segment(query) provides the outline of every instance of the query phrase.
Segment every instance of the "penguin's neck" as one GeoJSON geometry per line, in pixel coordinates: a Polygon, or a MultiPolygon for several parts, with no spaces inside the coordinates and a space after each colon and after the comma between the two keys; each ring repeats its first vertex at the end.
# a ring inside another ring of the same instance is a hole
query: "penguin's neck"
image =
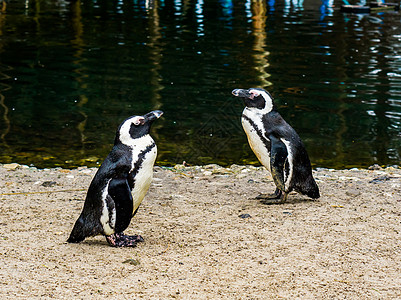
{"type": "Polygon", "coordinates": [[[154,142],[153,138],[148,134],[138,138],[133,139],[130,137],[128,137],[120,136],[120,139],[121,143],[133,149],[144,149],[150,145],[152,145],[154,142]]]}
{"type": "Polygon", "coordinates": [[[254,107],[245,107],[244,111],[243,112],[244,114],[249,115],[251,114],[255,116],[260,116],[260,117],[269,113],[274,110],[274,108],[272,104],[266,103],[265,107],[262,109],[254,107]]]}
{"type": "Polygon", "coordinates": [[[269,111],[261,110],[262,109],[250,108],[246,107],[243,112],[244,117],[245,116],[254,122],[254,123],[258,128],[261,132],[264,132],[264,128],[262,119],[265,114],[269,113],[269,111]]]}

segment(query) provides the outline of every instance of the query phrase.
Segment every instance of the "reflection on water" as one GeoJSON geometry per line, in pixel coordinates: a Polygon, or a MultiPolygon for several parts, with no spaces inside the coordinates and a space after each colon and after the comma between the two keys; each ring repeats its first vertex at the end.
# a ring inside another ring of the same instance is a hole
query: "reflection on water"
{"type": "Polygon", "coordinates": [[[251,1],[252,21],[252,34],[254,37],[254,45],[252,49],[254,53],[253,55],[254,59],[254,63],[253,63],[256,73],[259,73],[260,86],[266,88],[273,84],[266,79],[270,76],[268,68],[269,67],[268,58],[269,52],[265,50],[266,48],[266,42],[267,34],[266,29],[267,9],[267,5],[265,1],[259,0],[257,1],[251,1]]]}
{"type": "Polygon", "coordinates": [[[11,78],[3,72],[7,70],[4,67],[0,65],[0,105],[2,109],[3,114],[2,115],[1,120],[3,123],[1,129],[2,127],[2,131],[0,134],[0,138],[2,146],[3,147],[9,148],[5,138],[6,136],[9,132],[11,127],[11,123],[8,116],[9,110],[6,104],[5,103],[5,97],[3,94],[3,92],[8,90],[12,87],[7,84],[1,82],[2,80],[6,80],[11,78]]]}
{"type": "Polygon", "coordinates": [[[191,164],[218,163],[258,163],[249,147],[239,121],[243,105],[229,94],[233,88],[264,87],[274,95],[280,112],[302,137],[315,166],[343,168],[378,163],[383,165],[400,163],[401,141],[401,55],[400,14],[394,12],[366,15],[343,14],[337,9],[342,2],[330,0],[280,1],[242,0],[238,1],[160,0],[29,1],[10,1],[0,8],[0,163],[17,162],[41,166],[61,166],[98,165],[110,150],[117,125],[128,116],[158,109],[165,111],[164,117],[156,123],[153,132],[159,148],[158,164],[173,164],[185,161],[191,164]]]}

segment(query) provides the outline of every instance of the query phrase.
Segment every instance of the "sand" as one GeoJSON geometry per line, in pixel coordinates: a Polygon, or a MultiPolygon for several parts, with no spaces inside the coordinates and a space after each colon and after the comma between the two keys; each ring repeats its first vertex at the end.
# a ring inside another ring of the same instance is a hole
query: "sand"
{"type": "Polygon", "coordinates": [[[92,237],[79,244],[69,244],[65,242],[82,208],[87,188],[97,169],[92,168],[64,169],[40,169],[12,164],[0,165],[0,241],[1,245],[0,290],[1,299],[52,299],[300,299],[401,299],[401,169],[397,167],[374,170],[340,170],[318,169],[313,171],[322,195],[317,202],[295,193],[290,193],[287,204],[265,205],[254,198],[260,193],[269,193],[275,189],[272,180],[265,168],[249,166],[235,166],[224,168],[218,166],[162,168],[156,166],[154,181],[138,212],[125,233],[142,235],[146,241],[133,248],[114,248],[109,246],[103,236],[92,237]]]}

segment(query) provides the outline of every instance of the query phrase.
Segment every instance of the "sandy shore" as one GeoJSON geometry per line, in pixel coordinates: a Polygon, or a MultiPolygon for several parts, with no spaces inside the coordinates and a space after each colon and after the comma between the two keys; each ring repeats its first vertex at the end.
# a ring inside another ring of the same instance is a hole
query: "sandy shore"
{"type": "Polygon", "coordinates": [[[10,164],[0,165],[1,207],[0,219],[1,267],[0,295],[2,299],[45,298],[67,299],[283,299],[401,299],[401,169],[392,167],[378,170],[338,170],[318,169],[314,171],[322,196],[317,202],[295,193],[290,194],[288,202],[281,205],[265,205],[253,198],[260,193],[269,193],[275,189],[272,180],[265,169],[248,166],[235,166],[224,168],[218,166],[162,168],[155,166],[155,180],[126,233],[142,235],[146,240],[135,248],[111,248],[102,236],[90,238],[79,244],[65,243],[73,224],[81,211],[87,188],[97,169],[81,168],[72,170],[58,169],[39,169],[10,164]]]}

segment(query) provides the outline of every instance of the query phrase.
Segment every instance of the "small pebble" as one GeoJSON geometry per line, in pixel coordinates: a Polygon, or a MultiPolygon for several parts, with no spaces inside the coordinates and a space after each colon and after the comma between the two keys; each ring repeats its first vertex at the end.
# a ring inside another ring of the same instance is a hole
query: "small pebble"
{"type": "Polygon", "coordinates": [[[58,183],[54,181],[46,181],[42,183],[42,186],[47,187],[52,187],[56,185],[58,183]]]}
{"type": "Polygon", "coordinates": [[[373,164],[375,165],[371,165],[370,167],[367,168],[370,170],[382,170],[382,167],[377,164],[373,164]]]}
{"type": "Polygon", "coordinates": [[[385,170],[386,172],[391,173],[395,172],[396,170],[396,168],[392,167],[387,167],[385,170]]]}
{"type": "Polygon", "coordinates": [[[359,190],[355,189],[350,189],[345,192],[347,196],[356,197],[360,195],[362,193],[359,190]]]}
{"type": "Polygon", "coordinates": [[[8,164],[4,164],[3,167],[4,168],[8,170],[15,170],[21,167],[20,166],[20,165],[16,163],[12,163],[8,164]]]}
{"type": "Polygon", "coordinates": [[[391,177],[387,175],[382,175],[384,176],[380,176],[375,178],[368,183],[379,183],[390,180],[391,178],[391,177]]]}
{"type": "Polygon", "coordinates": [[[243,214],[239,215],[239,217],[244,219],[247,218],[251,218],[251,215],[249,214],[243,214]]]}
{"type": "Polygon", "coordinates": [[[123,262],[124,263],[128,263],[132,265],[135,265],[136,266],[140,264],[140,261],[136,259],[128,259],[123,262]]]}

